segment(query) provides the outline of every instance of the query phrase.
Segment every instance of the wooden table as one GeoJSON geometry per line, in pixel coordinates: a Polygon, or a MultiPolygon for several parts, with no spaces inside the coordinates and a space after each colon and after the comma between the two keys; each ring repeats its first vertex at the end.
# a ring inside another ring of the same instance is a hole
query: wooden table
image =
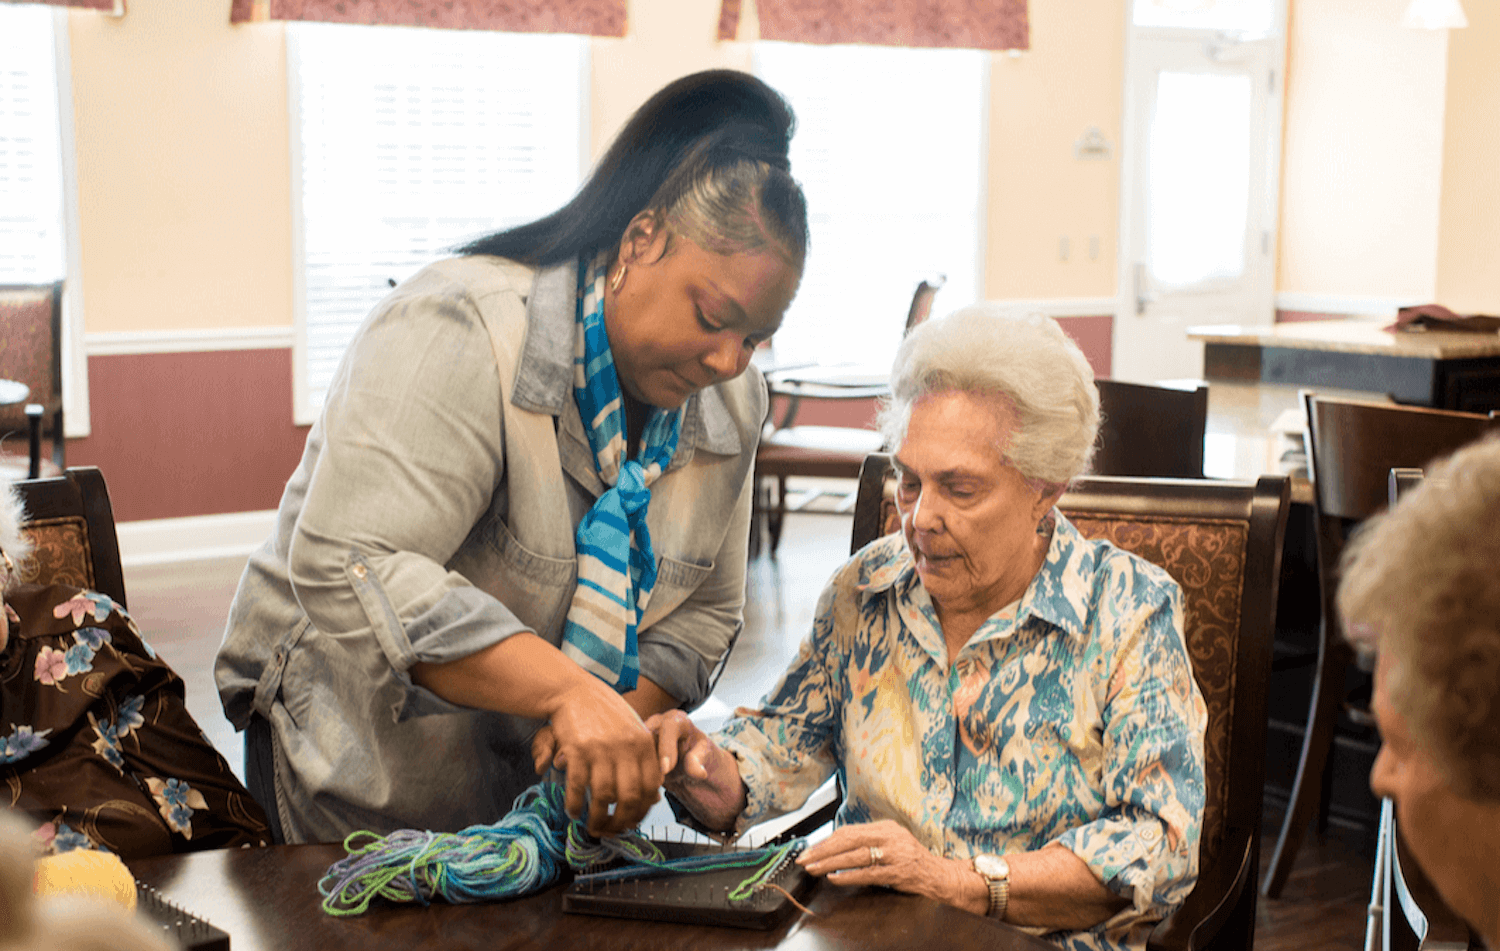
{"type": "Polygon", "coordinates": [[[550,949],[738,951],[742,949],[894,949],[929,951],[935,946],[1003,951],[1055,951],[1055,945],[999,923],[929,900],[882,889],[852,889],[819,882],[809,904],[815,916],[798,915],[774,931],[669,924],[569,914],[560,911],[562,885],[524,899],[469,906],[377,906],[360,917],[333,917],[323,913],[316,883],[330,865],[345,855],[339,845],[305,845],[195,853],[131,861],[128,866],[140,881],[158,889],[167,899],[231,934],[230,951],[383,951],[409,948],[488,951],[550,949]]]}
{"type": "Polygon", "coordinates": [[[1435,331],[1395,334],[1384,329],[1394,321],[1389,317],[1352,317],[1340,320],[1284,323],[1265,327],[1205,326],[1188,328],[1188,338],[1204,341],[1205,376],[1209,381],[1260,382],[1322,388],[1330,387],[1388,395],[1401,403],[1475,412],[1500,408],[1500,334],[1435,331]]]}

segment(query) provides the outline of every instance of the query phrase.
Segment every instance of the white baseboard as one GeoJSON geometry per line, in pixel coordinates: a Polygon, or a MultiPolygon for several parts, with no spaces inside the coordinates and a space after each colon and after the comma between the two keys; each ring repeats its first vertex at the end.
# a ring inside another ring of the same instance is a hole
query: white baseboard
{"type": "Polygon", "coordinates": [[[117,528],[122,564],[127,567],[183,561],[247,556],[270,538],[275,526],[276,510],[259,511],[117,523],[117,528]]]}
{"type": "Polygon", "coordinates": [[[1410,298],[1374,296],[1316,294],[1296,292],[1282,292],[1275,295],[1275,308],[1279,310],[1313,313],[1395,317],[1400,307],[1424,303],[1410,298]]]}
{"type": "Polygon", "coordinates": [[[291,349],[295,342],[295,329],[289,326],[272,327],[206,328],[182,330],[108,332],[88,333],[84,338],[86,353],[93,356],[269,349],[291,349]]]}

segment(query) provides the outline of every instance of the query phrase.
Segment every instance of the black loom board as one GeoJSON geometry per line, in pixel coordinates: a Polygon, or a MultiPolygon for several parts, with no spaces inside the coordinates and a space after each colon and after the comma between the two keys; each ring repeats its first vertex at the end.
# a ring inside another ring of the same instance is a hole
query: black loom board
{"type": "Polygon", "coordinates": [[[230,951],[230,936],[219,928],[162,898],[156,890],[137,881],[137,913],[149,925],[185,951],[230,951]]]}
{"type": "MultiPolygon", "coordinates": [[[[655,921],[770,930],[785,922],[796,909],[786,896],[771,888],[758,889],[749,899],[733,901],[726,895],[755,871],[743,867],[597,884],[574,882],[563,893],[564,912],[655,921]]],[[[770,880],[803,902],[816,881],[793,861],[788,861],[770,880]]],[[[655,842],[667,859],[730,851],[717,846],[691,843],[655,842]]],[[[621,867],[622,862],[605,868],[621,867]]]]}

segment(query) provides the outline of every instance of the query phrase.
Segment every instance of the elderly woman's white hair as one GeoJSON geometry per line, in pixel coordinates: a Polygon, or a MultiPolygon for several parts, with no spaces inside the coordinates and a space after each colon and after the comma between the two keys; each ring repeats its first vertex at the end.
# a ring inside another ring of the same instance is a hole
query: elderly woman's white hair
{"type": "MultiPolygon", "coordinates": [[[[0,550],[10,557],[14,565],[20,568],[30,556],[33,546],[29,537],[20,529],[25,519],[25,508],[19,493],[14,484],[6,483],[0,486],[0,550]]],[[[7,580],[7,584],[15,579],[14,572],[7,580]]]]}
{"type": "Polygon", "coordinates": [[[898,348],[891,375],[891,395],[882,409],[877,423],[889,447],[901,444],[913,405],[924,396],[942,392],[990,394],[1013,402],[1019,425],[1005,453],[1006,461],[1025,477],[1054,486],[1064,486],[1088,469],[1099,427],[1099,403],[1091,369],[1080,350],[1055,321],[1042,315],[1021,313],[998,304],[977,304],[917,326],[898,348]]]}

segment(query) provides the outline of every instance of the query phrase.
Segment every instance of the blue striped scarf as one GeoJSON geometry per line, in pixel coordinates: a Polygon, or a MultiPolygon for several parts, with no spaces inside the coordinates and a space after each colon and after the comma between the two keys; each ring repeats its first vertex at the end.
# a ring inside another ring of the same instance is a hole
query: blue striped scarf
{"type": "Polygon", "coordinates": [[[652,409],[637,460],[625,460],[627,441],[623,398],[603,319],[604,288],[609,258],[602,254],[590,262],[579,260],[579,299],[575,345],[575,399],[594,454],[596,469],[607,489],[577,526],[578,582],[566,622],[562,647],[565,656],[622,693],[636,687],[639,672],[637,629],[656,582],[657,568],[646,520],[651,494],[649,487],[671,462],[680,434],[682,410],[652,409]]]}

